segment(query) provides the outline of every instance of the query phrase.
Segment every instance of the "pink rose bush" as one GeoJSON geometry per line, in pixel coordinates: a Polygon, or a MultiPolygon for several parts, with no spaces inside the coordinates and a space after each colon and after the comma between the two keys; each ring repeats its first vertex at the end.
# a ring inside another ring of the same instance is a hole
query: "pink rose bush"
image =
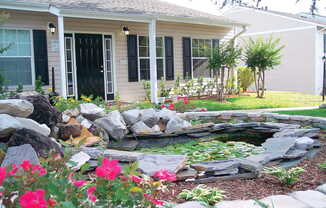
{"type": "Polygon", "coordinates": [[[157,194],[167,188],[167,182],[176,180],[176,175],[165,170],[157,171],[152,178],[139,174],[134,164],[122,168],[116,160],[110,160],[104,157],[94,172],[90,172],[86,173],[83,168],[78,172],[73,172],[69,167],[65,165],[67,161],[60,159],[50,160],[45,163],[45,166],[31,164],[29,161],[24,161],[20,166],[0,167],[0,199],[6,207],[39,208],[49,208],[53,207],[64,208],[68,208],[81,207],[85,208],[108,207],[122,207],[129,208],[140,207],[145,208],[164,207],[164,202],[157,199],[157,194]]]}

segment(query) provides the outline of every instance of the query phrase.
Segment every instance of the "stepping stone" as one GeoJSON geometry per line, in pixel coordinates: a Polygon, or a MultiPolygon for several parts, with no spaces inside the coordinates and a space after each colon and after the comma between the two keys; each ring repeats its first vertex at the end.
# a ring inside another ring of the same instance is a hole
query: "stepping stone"
{"type": "Polygon", "coordinates": [[[24,145],[9,147],[7,151],[6,155],[3,162],[2,161],[1,167],[7,167],[13,164],[15,164],[18,166],[25,160],[29,160],[31,164],[38,165],[40,164],[37,154],[34,149],[30,144],[24,144],[24,145]]]}
{"type": "Polygon", "coordinates": [[[261,200],[259,200],[270,207],[272,207],[279,208],[277,207],[284,208],[294,208],[292,207],[299,208],[311,208],[308,205],[289,196],[285,195],[274,195],[265,198],[261,200]]]}
{"type": "Polygon", "coordinates": [[[321,185],[316,188],[316,190],[324,194],[326,194],[326,182],[325,184],[321,185]]]}
{"type": "Polygon", "coordinates": [[[189,202],[188,202],[181,204],[178,205],[173,207],[174,208],[206,208],[207,206],[200,202],[191,201],[189,202]]]}
{"type": "Polygon", "coordinates": [[[271,160],[273,160],[283,158],[283,157],[289,150],[295,146],[297,137],[278,137],[276,138],[271,138],[266,140],[262,145],[266,150],[266,153],[270,153],[274,155],[272,157],[271,160]]]}
{"type": "Polygon", "coordinates": [[[156,172],[163,169],[169,171],[173,173],[177,173],[177,172],[185,167],[187,157],[183,155],[160,155],[148,154],[144,154],[139,158],[138,162],[139,168],[140,169],[147,175],[152,176],[156,172]]]}
{"type": "Polygon", "coordinates": [[[294,192],[290,194],[289,195],[297,200],[302,202],[313,208],[326,208],[326,195],[321,193],[321,192],[310,190],[306,191],[300,191],[294,192]]]}
{"type": "Polygon", "coordinates": [[[101,157],[107,157],[111,159],[116,160],[123,162],[134,162],[138,160],[143,154],[143,153],[134,152],[124,151],[109,149],[104,149],[93,147],[82,147],[82,150],[92,157],[90,158],[95,160],[101,157]]]}
{"type": "Polygon", "coordinates": [[[215,208],[260,208],[254,200],[235,200],[233,201],[223,201],[216,204],[215,203],[215,208]]]}
{"type": "Polygon", "coordinates": [[[240,164],[240,163],[234,160],[220,160],[222,161],[217,161],[203,162],[195,164],[193,164],[190,166],[198,171],[212,172],[225,170],[230,169],[238,168],[240,164]]]}

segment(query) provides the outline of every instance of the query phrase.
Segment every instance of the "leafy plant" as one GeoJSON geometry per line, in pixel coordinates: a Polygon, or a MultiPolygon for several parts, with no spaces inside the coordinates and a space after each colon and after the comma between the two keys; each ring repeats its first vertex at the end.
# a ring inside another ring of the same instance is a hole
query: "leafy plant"
{"type": "Polygon", "coordinates": [[[242,92],[246,92],[249,87],[249,86],[253,84],[255,80],[254,79],[254,74],[252,70],[250,68],[246,67],[239,67],[237,71],[238,84],[241,89],[242,89],[242,92]]]}
{"type": "Polygon", "coordinates": [[[162,77],[159,83],[159,89],[160,87],[159,92],[159,97],[168,97],[170,93],[171,89],[166,87],[166,80],[165,82],[164,77],[162,77]]]}
{"type": "Polygon", "coordinates": [[[191,190],[186,190],[188,189],[183,190],[178,196],[178,198],[189,200],[201,201],[206,203],[210,205],[212,205],[220,201],[224,198],[224,192],[219,189],[214,187],[214,188],[207,187],[206,185],[202,184],[199,185],[191,190]]]}
{"type": "Polygon", "coordinates": [[[190,104],[185,104],[185,102],[183,101],[179,101],[175,103],[174,102],[174,107],[176,111],[181,113],[189,111],[195,109],[195,106],[190,104]]]}
{"type": "Polygon", "coordinates": [[[42,77],[40,76],[39,75],[35,81],[35,91],[43,95],[45,93],[42,87],[43,86],[42,77]]]}
{"type": "Polygon", "coordinates": [[[326,162],[324,163],[322,163],[318,165],[318,166],[326,171],[326,162]]]}
{"type": "Polygon", "coordinates": [[[151,90],[150,81],[146,80],[142,80],[141,82],[144,90],[145,92],[145,100],[150,101],[151,99],[151,90]]]}
{"type": "Polygon", "coordinates": [[[256,88],[258,98],[263,98],[265,90],[265,72],[270,69],[272,69],[277,66],[281,64],[281,52],[284,47],[282,44],[280,47],[280,38],[276,39],[270,38],[266,40],[262,38],[258,38],[254,40],[254,39],[250,38],[246,45],[245,50],[245,57],[244,57],[246,64],[254,73],[255,86],[256,88]]]}
{"type": "Polygon", "coordinates": [[[272,201],[272,207],[271,207],[267,204],[259,200],[255,199],[254,200],[258,206],[260,206],[262,208],[274,208],[274,205],[272,201]]]}
{"type": "Polygon", "coordinates": [[[19,93],[23,92],[23,84],[21,83],[19,83],[17,87],[16,92],[19,93]]]}
{"type": "Polygon", "coordinates": [[[277,178],[278,178],[281,183],[285,184],[290,185],[294,183],[299,180],[299,176],[306,171],[303,168],[299,167],[292,168],[287,170],[287,169],[279,167],[272,167],[270,168],[265,168],[264,171],[266,173],[276,177],[277,178]]]}

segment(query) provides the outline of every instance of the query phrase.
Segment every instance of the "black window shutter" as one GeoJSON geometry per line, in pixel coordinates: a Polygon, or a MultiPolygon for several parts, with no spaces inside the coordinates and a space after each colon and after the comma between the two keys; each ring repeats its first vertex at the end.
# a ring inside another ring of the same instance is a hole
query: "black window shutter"
{"type": "Polygon", "coordinates": [[[218,47],[219,47],[219,39],[214,39],[212,40],[213,44],[213,49],[214,49],[218,47]]]}
{"type": "Polygon", "coordinates": [[[128,35],[127,37],[127,41],[128,59],[128,81],[131,82],[137,82],[138,80],[138,59],[137,40],[137,35],[128,35]]]}
{"type": "Polygon", "coordinates": [[[191,38],[189,37],[183,37],[182,41],[183,45],[183,73],[184,79],[188,79],[192,77],[191,62],[191,38]]]}
{"type": "Polygon", "coordinates": [[[47,37],[46,30],[33,30],[33,38],[34,54],[35,74],[36,79],[40,76],[41,76],[43,84],[48,86],[49,82],[48,62],[47,37]]]}
{"type": "Polygon", "coordinates": [[[174,80],[174,60],[173,43],[173,37],[165,37],[165,62],[166,70],[166,80],[174,80]]]}

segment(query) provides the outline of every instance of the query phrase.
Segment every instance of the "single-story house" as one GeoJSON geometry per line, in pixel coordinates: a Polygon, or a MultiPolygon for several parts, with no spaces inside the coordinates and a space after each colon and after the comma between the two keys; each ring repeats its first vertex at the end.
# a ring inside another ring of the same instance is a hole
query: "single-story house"
{"type": "Polygon", "coordinates": [[[236,27],[242,28],[246,25],[224,17],[218,16],[179,6],[158,0],[0,0],[0,10],[9,13],[10,17],[0,28],[0,46],[13,43],[12,47],[0,56],[0,71],[8,81],[7,85],[14,86],[21,82],[26,89],[33,87],[35,79],[40,76],[45,85],[51,87],[53,78],[56,90],[62,97],[73,97],[77,98],[83,95],[101,96],[107,100],[112,100],[118,94],[123,101],[131,101],[143,99],[145,94],[140,80],[151,80],[152,98],[155,102],[156,97],[157,83],[162,77],[171,86],[178,73],[183,77],[196,77],[207,74],[207,64],[210,51],[226,36],[236,27]],[[52,68],[54,68],[54,76],[52,77],[52,68]]]}
{"type": "Polygon", "coordinates": [[[282,52],[282,63],[274,69],[269,71],[266,76],[266,86],[268,90],[283,91],[292,91],[319,95],[322,93],[323,69],[323,63],[322,58],[326,50],[326,21],[320,18],[310,17],[306,15],[298,15],[280,12],[265,10],[243,7],[234,7],[225,11],[223,15],[227,17],[231,17],[236,20],[244,21],[249,24],[246,33],[243,34],[239,40],[242,46],[245,44],[246,39],[259,37],[270,38],[270,37],[281,38],[281,42],[285,47],[282,52]]]}

